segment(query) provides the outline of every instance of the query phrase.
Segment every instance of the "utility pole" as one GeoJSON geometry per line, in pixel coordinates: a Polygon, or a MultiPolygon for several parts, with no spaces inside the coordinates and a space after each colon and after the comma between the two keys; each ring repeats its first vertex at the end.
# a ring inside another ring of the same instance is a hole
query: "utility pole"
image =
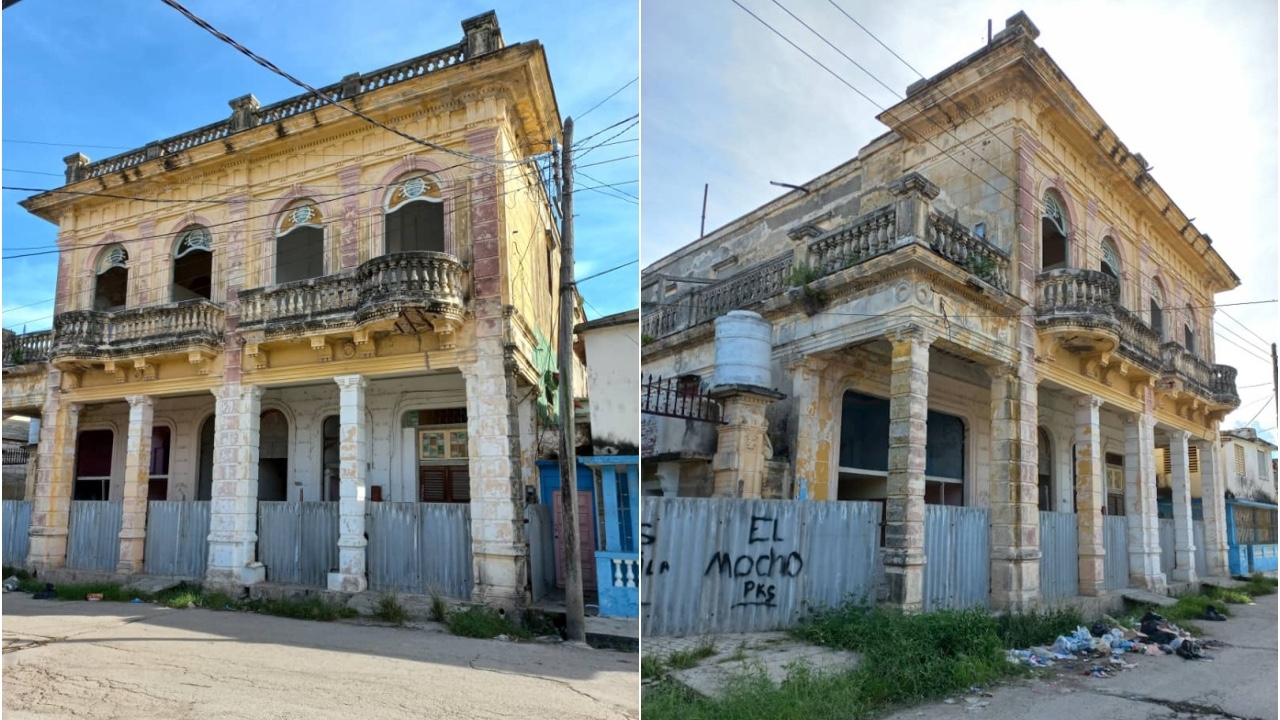
{"type": "Polygon", "coordinates": [[[563,152],[562,156],[560,305],[558,343],[559,390],[561,503],[562,511],[561,535],[565,568],[567,640],[585,642],[585,613],[581,569],[581,551],[578,534],[579,526],[576,481],[576,443],[574,418],[573,359],[573,326],[576,291],[574,280],[573,195],[573,120],[567,117],[563,129],[563,152]]]}
{"type": "Polygon", "coordinates": [[[700,230],[700,238],[705,236],[705,225],[707,202],[709,190],[709,182],[704,185],[704,196],[702,206],[702,210],[700,230]]]}
{"type": "Polygon", "coordinates": [[[1280,427],[1280,361],[1277,354],[1277,344],[1272,342],[1271,349],[1271,353],[1273,365],[1273,400],[1276,405],[1277,423],[1277,427],[1280,427]]]}

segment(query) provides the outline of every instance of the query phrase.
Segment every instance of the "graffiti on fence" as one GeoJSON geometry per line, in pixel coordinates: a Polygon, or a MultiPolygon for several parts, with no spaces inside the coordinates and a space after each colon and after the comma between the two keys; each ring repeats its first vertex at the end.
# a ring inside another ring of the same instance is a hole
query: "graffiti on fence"
{"type": "Polygon", "coordinates": [[[777,543],[786,542],[779,532],[777,519],[769,516],[751,515],[747,547],[737,554],[722,550],[717,551],[712,554],[704,572],[704,577],[720,576],[741,582],[740,592],[735,592],[731,608],[754,606],[777,608],[778,581],[797,578],[804,566],[803,556],[797,550],[778,550],[777,543]]]}

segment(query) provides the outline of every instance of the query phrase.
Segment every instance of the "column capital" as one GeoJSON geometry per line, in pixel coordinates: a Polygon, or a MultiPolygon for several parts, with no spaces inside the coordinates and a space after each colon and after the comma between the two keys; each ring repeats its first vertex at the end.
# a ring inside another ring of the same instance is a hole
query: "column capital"
{"type": "Polygon", "coordinates": [[[789,361],[787,367],[793,372],[804,370],[803,371],[814,373],[820,373],[828,366],[829,362],[811,355],[803,355],[789,361]]]}
{"type": "Polygon", "coordinates": [[[154,396],[137,394],[139,395],[129,395],[125,398],[131,407],[154,407],[154,396]]]}
{"type": "Polygon", "coordinates": [[[1185,430],[1175,429],[1167,430],[1167,433],[1171,441],[1175,440],[1185,444],[1191,437],[1191,433],[1185,430]]]}
{"type": "Polygon", "coordinates": [[[922,325],[914,324],[907,324],[890,330],[884,337],[892,344],[896,344],[908,342],[918,342],[930,346],[938,337],[937,332],[922,325]]]}
{"type": "Polygon", "coordinates": [[[80,414],[84,407],[83,403],[68,403],[66,408],[72,422],[77,422],[80,414]]]}
{"type": "Polygon", "coordinates": [[[368,387],[368,380],[366,376],[357,374],[349,375],[335,376],[334,380],[342,390],[349,390],[358,388],[362,389],[368,387]]]}
{"type": "Polygon", "coordinates": [[[1123,414],[1122,419],[1125,426],[1135,426],[1144,425],[1148,427],[1153,427],[1155,422],[1153,417],[1147,413],[1144,412],[1140,413],[1127,413],[1123,414]]]}
{"type": "Polygon", "coordinates": [[[1075,397],[1075,404],[1077,408],[1100,408],[1103,404],[1103,399],[1098,396],[1090,394],[1080,394],[1075,397]]]}

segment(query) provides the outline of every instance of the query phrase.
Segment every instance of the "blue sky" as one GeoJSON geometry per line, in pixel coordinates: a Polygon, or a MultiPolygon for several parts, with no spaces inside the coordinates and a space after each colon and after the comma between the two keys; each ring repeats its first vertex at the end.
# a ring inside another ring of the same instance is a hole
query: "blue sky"
{"type": "MultiPolygon", "coordinates": [[[[1275,0],[1235,0],[1225,3],[1148,0],[955,0],[943,4],[932,0],[836,0],[838,4],[924,75],[936,74],[985,44],[988,18],[998,32],[1012,14],[1024,9],[1042,33],[1037,40],[1132,151],[1141,153],[1153,166],[1153,175],[1241,278],[1241,288],[1217,296],[1216,337],[1217,362],[1236,366],[1243,405],[1222,424],[1227,428],[1251,422],[1274,439],[1276,408],[1272,403],[1270,343],[1277,341],[1278,304],[1233,305],[1277,298],[1277,6],[1275,0]]],[[[880,111],[770,32],[729,1],[642,0],[644,157],[641,264],[649,264],[697,238],[704,184],[709,182],[708,233],[786,192],[768,181],[801,184],[855,156],[861,147],[887,130],[875,117],[880,111]]],[[[919,77],[824,0],[784,0],[784,4],[899,94],[919,77]]],[[[739,0],[886,108],[897,98],[813,36],[769,0],[739,0]]]]}
{"type": "MultiPolygon", "coordinates": [[[[49,189],[63,185],[63,157],[79,151],[96,160],[229,117],[228,100],[252,92],[263,105],[303,92],[218,40],[158,0],[28,0],[2,12],[3,185],[49,189]],[[16,140],[68,145],[37,145],[16,140]]],[[[389,0],[316,3],[297,0],[185,0],[188,9],[286,71],[314,86],[329,84],[350,73],[371,71],[459,41],[462,19],[495,9],[507,44],[539,39],[545,47],[561,114],[577,117],[638,75],[638,10],[635,2],[538,2],[389,0]]],[[[638,205],[597,192],[581,191],[575,196],[577,277],[583,277],[637,258],[638,205]]],[[[56,255],[3,260],[3,326],[33,330],[50,326],[56,255]]],[[[15,248],[53,248],[57,227],[26,213],[17,203],[32,192],[3,191],[3,255],[19,254],[15,248]]],[[[638,305],[638,267],[634,264],[580,285],[590,318],[634,308],[638,305]]],[[[638,112],[638,84],[633,84],[577,122],[576,137],[583,138],[638,112]]],[[[638,159],[633,157],[585,168],[578,186],[623,183],[616,190],[638,196],[638,159]]],[[[591,153],[585,164],[637,155],[638,127],[591,153]]],[[[625,124],[594,139],[598,143],[624,128],[625,124]]]]}

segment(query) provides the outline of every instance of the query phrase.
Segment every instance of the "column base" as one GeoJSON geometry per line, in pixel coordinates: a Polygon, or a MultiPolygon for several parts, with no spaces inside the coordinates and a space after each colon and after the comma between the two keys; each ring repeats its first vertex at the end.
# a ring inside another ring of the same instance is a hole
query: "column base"
{"type": "Polygon", "coordinates": [[[356,593],[362,592],[368,589],[367,577],[363,574],[350,574],[339,572],[330,572],[327,577],[327,589],[333,592],[356,593]]]}
{"type": "Polygon", "coordinates": [[[915,552],[884,548],[882,552],[882,560],[884,568],[884,579],[887,592],[882,604],[908,612],[920,612],[923,608],[923,578],[924,568],[927,558],[923,552],[915,552]]]}
{"type": "Polygon", "coordinates": [[[1175,567],[1170,572],[1170,579],[1175,582],[1185,583],[1197,582],[1197,574],[1193,568],[1179,568],[1175,567]]]}
{"type": "Polygon", "coordinates": [[[29,538],[29,550],[27,558],[27,564],[32,570],[55,569],[65,567],[68,539],[68,530],[57,528],[32,528],[29,538]]]}
{"type": "Polygon", "coordinates": [[[266,573],[266,567],[260,562],[253,562],[239,568],[211,567],[206,572],[206,585],[215,588],[233,589],[237,591],[241,588],[254,585],[265,581],[266,573]]]}

